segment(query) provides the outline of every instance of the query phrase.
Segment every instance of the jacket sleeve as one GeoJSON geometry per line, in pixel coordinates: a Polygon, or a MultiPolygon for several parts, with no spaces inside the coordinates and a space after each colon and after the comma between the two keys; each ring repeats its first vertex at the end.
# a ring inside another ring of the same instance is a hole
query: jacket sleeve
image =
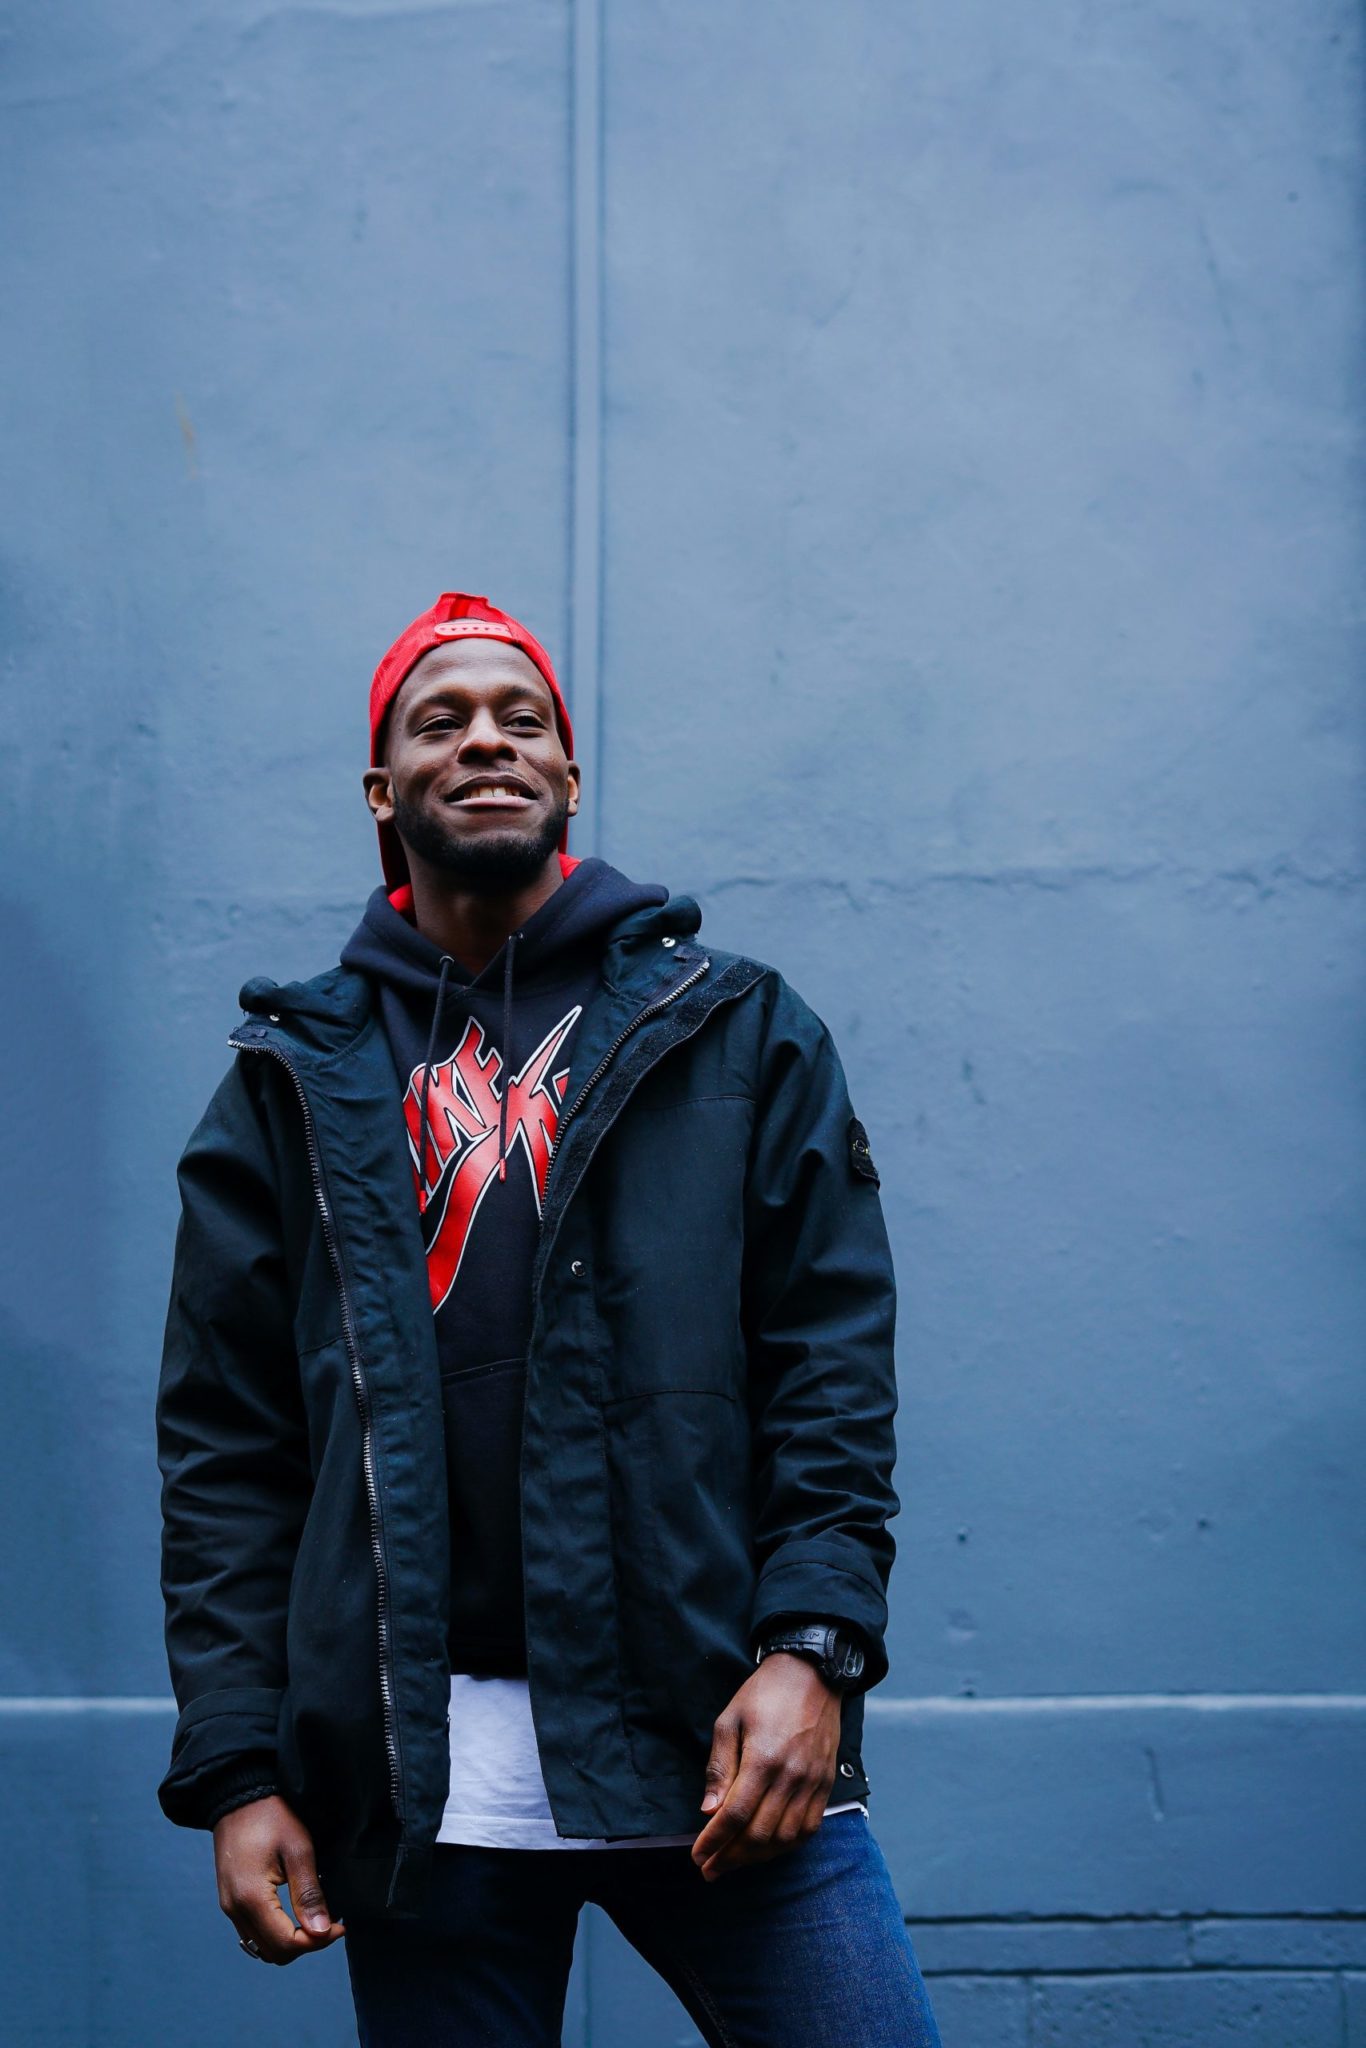
{"type": "Polygon", "coordinates": [[[181,1205],[156,1410],[163,1521],[162,1574],[169,1667],[180,1713],[159,1801],[170,1820],[204,1828],[246,1796],[273,1789],[277,1720],[286,1682],[286,1616],[291,1573],[312,1487],[271,1148],[257,1099],[239,1055],[186,1147],[179,1166],[181,1205]]]}
{"type": "Polygon", "coordinates": [[[875,1170],[829,1030],[779,976],[765,1035],[746,1184],[742,1315],[748,1355],[756,1551],[759,1571],[751,1618],[752,1648],[782,1615],[819,1616],[844,1621],[862,1636],[867,1662],[854,1692],[866,1691],[886,1676],[886,1589],[896,1546],[886,1524],[901,1506],[892,1485],[897,1399],[894,1353],[895,1281],[875,1170]]]}

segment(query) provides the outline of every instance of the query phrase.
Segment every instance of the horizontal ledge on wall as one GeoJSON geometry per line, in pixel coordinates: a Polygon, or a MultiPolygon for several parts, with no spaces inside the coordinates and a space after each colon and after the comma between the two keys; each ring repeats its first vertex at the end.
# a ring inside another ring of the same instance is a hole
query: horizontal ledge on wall
{"type": "Polygon", "coordinates": [[[0,1695],[0,1714],[17,1715],[66,1715],[86,1713],[125,1714],[176,1714],[176,1701],[170,1696],[36,1696],[0,1695]]]}
{"type": "Polygon", "coordinates": [[[922,1969],[929,1975],[1097,1974],[1160,1971],[1366,1969],[1366,1919],[1360,1916],[1195,1918],[933,1921],[911,1922],[911,1934],[922,1969]]]}
{"type": "Polygon", "coordinates": [[[1360,1712],[1366,1708],[1366,1694],[1324,1693],[1269,1694],[1180,1693],[1176,1694],[941,1696],[879,1698],[875,1693],[866,1697],[866,1714],[897,1720],[931,1720],[949,1716],[1030,1715],[1051,1717],[1084,1713],[1121,1713],[1167,1711],[1213,1713],[1285,1711],[1298,1713],[1317,1710],[1360,1712]]]}

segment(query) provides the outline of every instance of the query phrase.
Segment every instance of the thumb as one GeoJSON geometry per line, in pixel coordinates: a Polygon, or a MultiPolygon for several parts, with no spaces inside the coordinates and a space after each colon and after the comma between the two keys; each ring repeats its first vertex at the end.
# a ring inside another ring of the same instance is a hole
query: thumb
{"type": "Polygon", "coordinates": [[[286,1872],[291,1902],[298,1923],[312,1933],[327,1933],[331,1925],[331,1917],[318,1872],[311,1842],[306,1837],[302,1842],[292,1845],[285,1856],[286,1872]]]}
{"type": "Polygon", "coordinates": [[[705,1773],[706,1787],[701,1803],[701,1811],[711,1813],[722,1803],[735,1777],[739,1763],[740,1735],[738,1720],[728,1713],[719,1717],[714,1726],[712,1745],[705,1773]]]}

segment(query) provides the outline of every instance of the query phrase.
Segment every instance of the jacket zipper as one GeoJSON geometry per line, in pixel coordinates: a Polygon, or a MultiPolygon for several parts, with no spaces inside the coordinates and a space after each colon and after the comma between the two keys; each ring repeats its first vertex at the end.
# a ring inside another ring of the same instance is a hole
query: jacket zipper
{"type": "Polygon", "coordinates": [[[573,1101],[565,1110],[560,1118],[548,1152],[546,1170],[548,1176],[568,1123],[578,1112],[588,1094],[598,1082],[622,1046],[644,1023],[669,1006],[704,977],[711,965],[710,958],[705,958],[693,972],[666,994],[645,1007],[628,1022],[609,1046],[594,1070],[585,1081],[573,1101]]]}
{"type": "Polygon", "coordinates": [[[401,1821],[400,1770],[394,1708],[387,1562],[384,1553],[378,1488],[374,1468],[372,1408],[361,1362],[340,1247],[325,1188],[312,1111],[296,1069],[287,1054],[275,1045],[246,1041],[233,1034],[228,1043],[239,1050],[266,1054],[279,1062],[289,1075],[301,1108],[312,1181],[326,1245],[340,1300],[344,1338],[362,1429],[362,1461],[377,1586],[378,1660],[384,1737],[394,1815],[401,1821]]]}

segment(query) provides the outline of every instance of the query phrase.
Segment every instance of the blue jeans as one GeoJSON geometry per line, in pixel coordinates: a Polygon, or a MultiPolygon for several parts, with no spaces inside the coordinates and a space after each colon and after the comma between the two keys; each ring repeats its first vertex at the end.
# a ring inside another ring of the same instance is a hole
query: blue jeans
{"type": "Polygon", "coordinates": [[[583,1903],[597,1903],[676,1994],[710,2048],[940,2048],[939,2036],[884,1859],[864,1814],[853,1810],[828,1817],[813,1836],[771,1861],[735,1869],[711,1884],[700,1876],[687,1847],[543,1852],[440,1845],[427,1907],[417,1919],[348,1919],[345,1945],[363,2048],[558,2048],[576,1926],[583,1903]]]}

